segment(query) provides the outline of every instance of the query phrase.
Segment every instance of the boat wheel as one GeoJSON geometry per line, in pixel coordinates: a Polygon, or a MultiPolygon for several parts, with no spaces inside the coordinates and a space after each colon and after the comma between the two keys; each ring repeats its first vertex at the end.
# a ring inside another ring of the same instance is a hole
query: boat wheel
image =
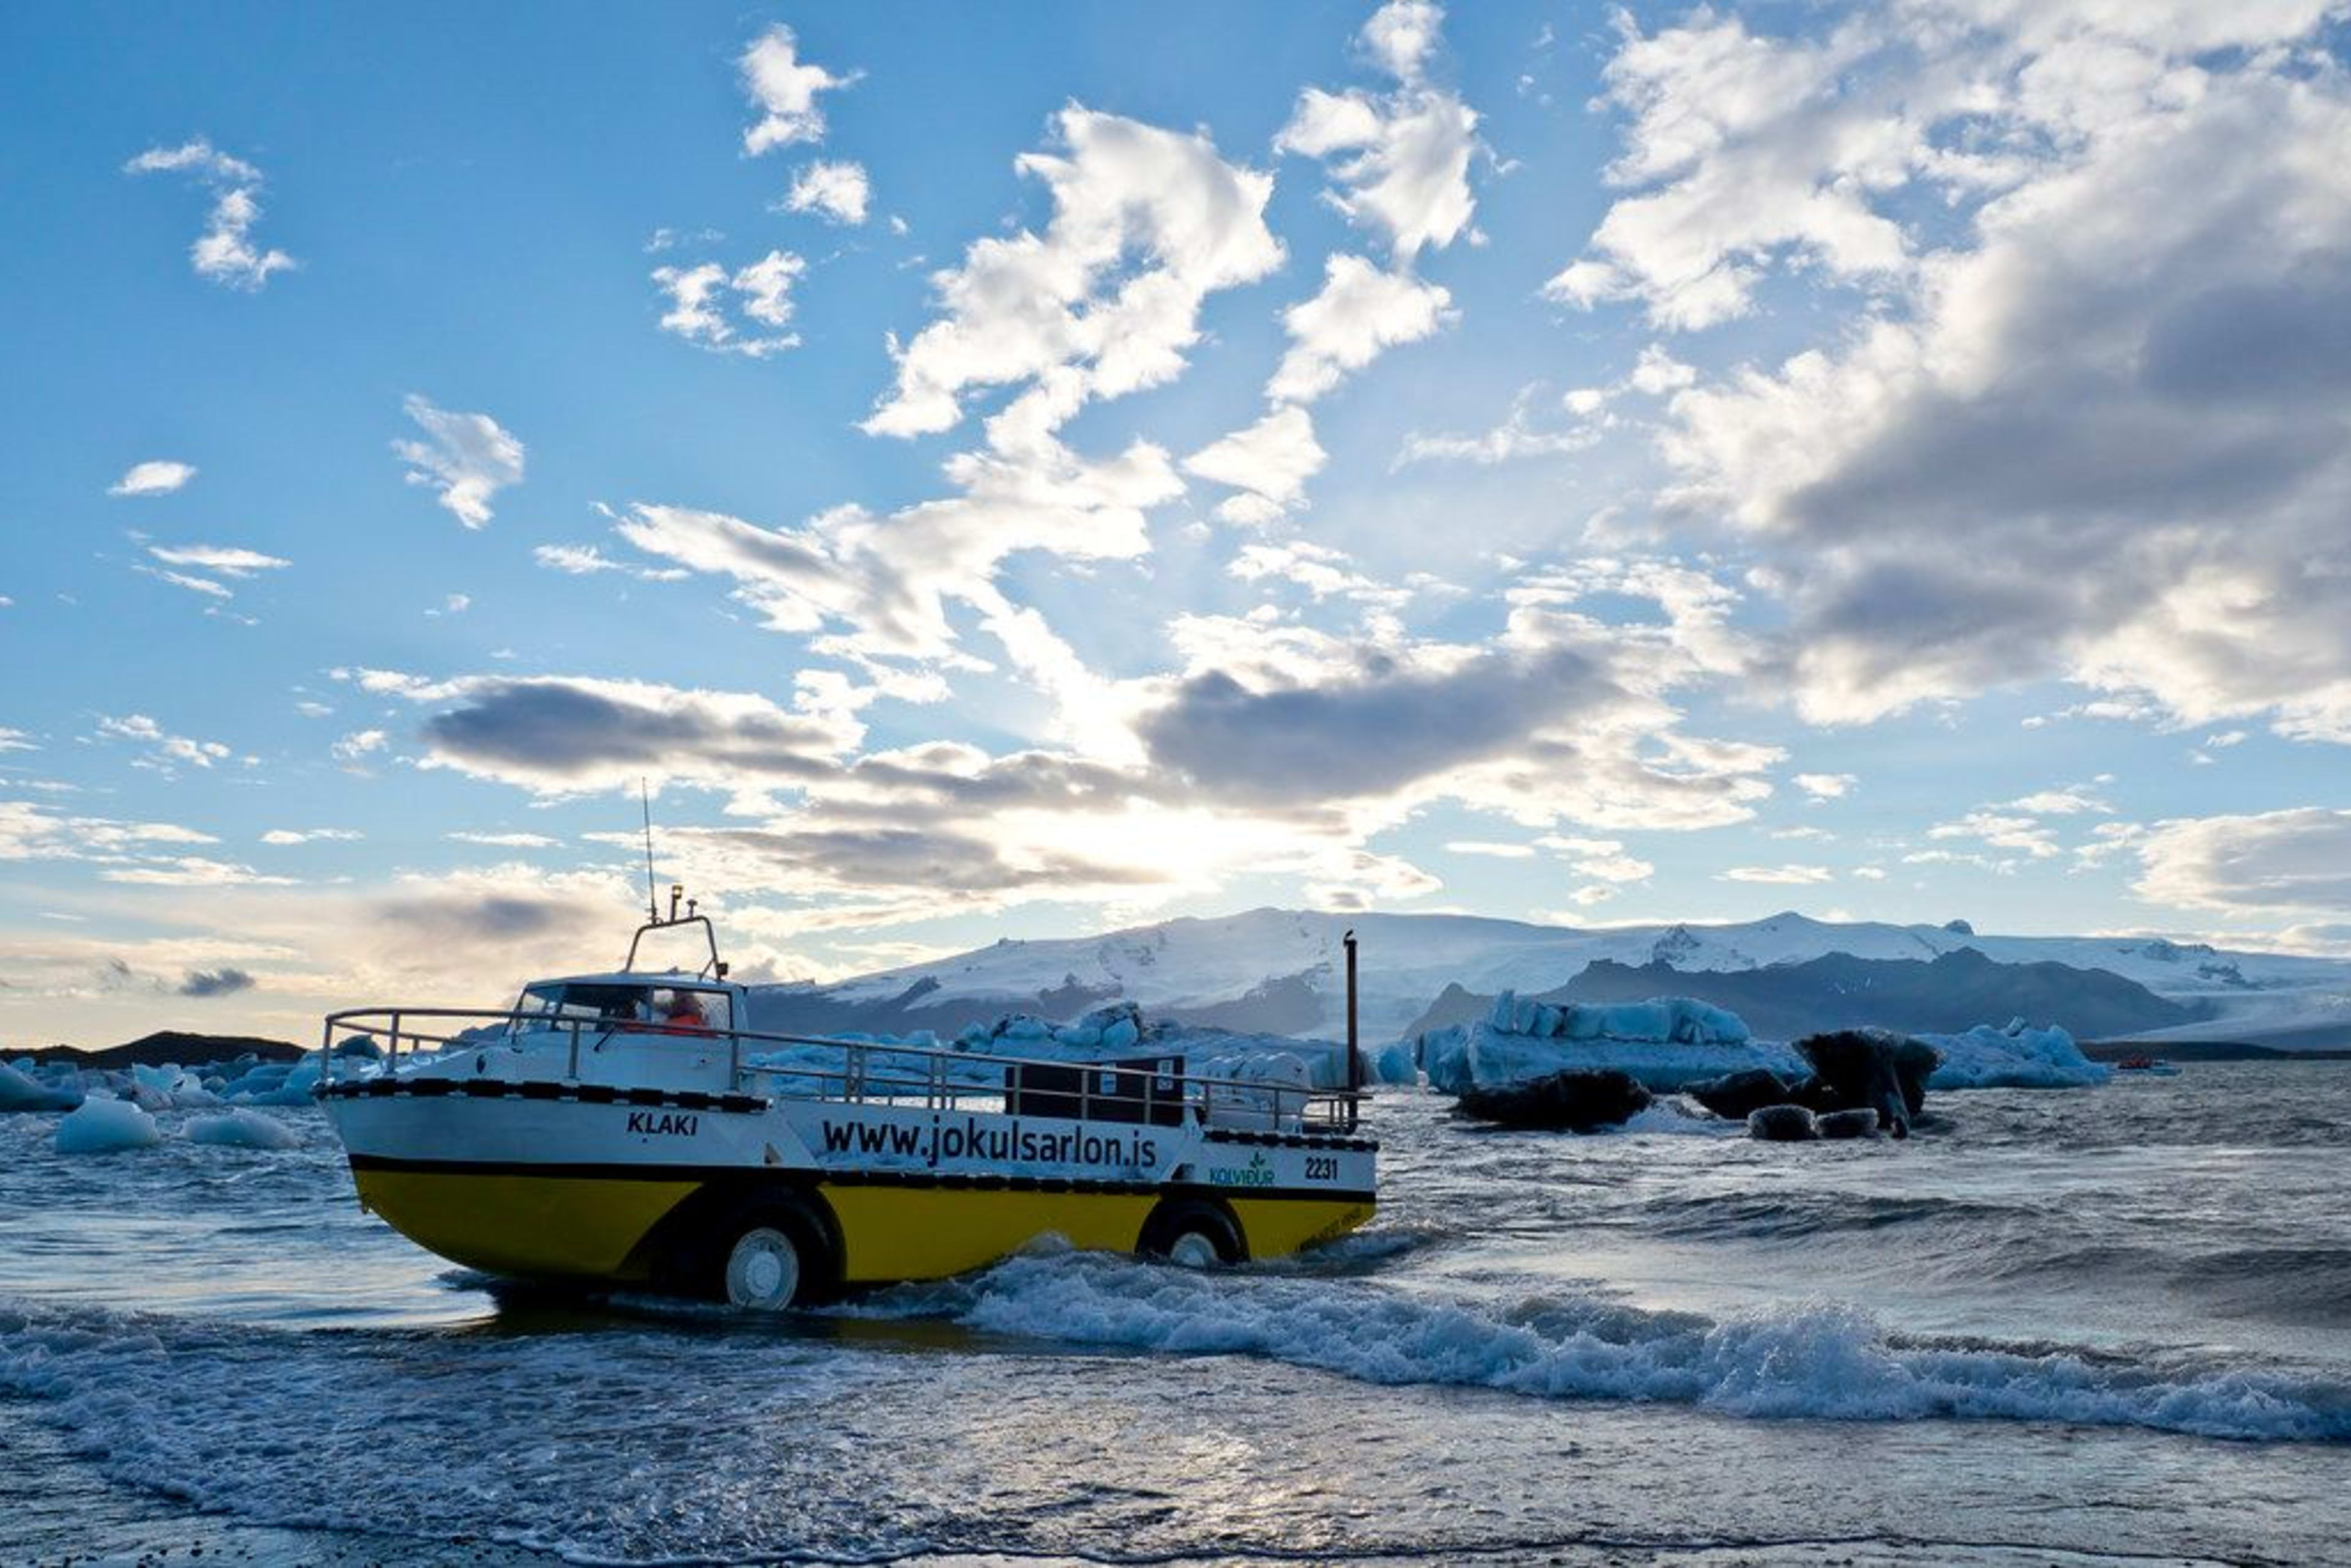
{"type": "Polygon", "coordinates": [[[1248,1255],[1242,1233],[1235,1218],[1220,1205],[1194,1198],[1164,1203],[1144,1225],[1137,1250],[1187,1268],[1243,1262],[1248,1255]]]}
{"type": "Polygon", "coordinates": [[[781,1228],[764,1224],[753,1226],[737,1238],[727,1254],[724,1269],[725,1299],[733,1306],[758,1311],[780,1311],[790,1307],[800,1293],[802,1269],[800,1249],[792,1237],[781,1228]]]}

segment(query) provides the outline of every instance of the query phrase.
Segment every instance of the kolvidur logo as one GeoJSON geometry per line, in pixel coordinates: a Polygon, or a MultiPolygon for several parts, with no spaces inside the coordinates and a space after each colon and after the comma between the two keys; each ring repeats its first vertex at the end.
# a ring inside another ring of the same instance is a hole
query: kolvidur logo
{"type": "Polygon", "coordinates": [[[960,1161],[1063,1164],[1150,1169],[1158,1164],[1156,1142],[1137,1132],[1122,1135],[1073,1131],[1040,1132],[1014,1121],[993,1126],[968,1116],[958,1124],[935,1118],[930,1125],[823,1120],[820,1125],[824,1155],[865,1155],[922,1159],[927,1166],[960,1161]]]}
{"type": "Polygon", "coordinates": [[[1253,1155],[1249,1166],[1239,1168],[1212,1168],[1209,1173],[1211,1186],[1225,1186],[1261,1187],[1273,1186],[1276,1175],[1261,1151],[1253,1155]]]}

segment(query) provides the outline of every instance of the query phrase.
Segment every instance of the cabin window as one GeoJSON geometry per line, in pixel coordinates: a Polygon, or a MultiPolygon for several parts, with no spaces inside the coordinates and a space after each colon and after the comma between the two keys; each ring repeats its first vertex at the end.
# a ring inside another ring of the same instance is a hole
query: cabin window
{"type": "Polygon", "coordinates": [[[526,988],[517,1006],[516,1032],[574,1024],[601,1028],[663,1027],[675,1011],[677,997],[691,997],[700,1015],[702,1028],[720,1032],[736,1028],[728,993],[692,987],[574,982],[551,982],[526,988]]]}
{"type": "Polygon", "coordinates": [[[549,1023],[570,1022],[619,1024],[643,1020],[650,1017],[648,987],[605,984],[555,983],[527,988],[518,1004],[519,1028],[544,1027],[549,1023]]]}

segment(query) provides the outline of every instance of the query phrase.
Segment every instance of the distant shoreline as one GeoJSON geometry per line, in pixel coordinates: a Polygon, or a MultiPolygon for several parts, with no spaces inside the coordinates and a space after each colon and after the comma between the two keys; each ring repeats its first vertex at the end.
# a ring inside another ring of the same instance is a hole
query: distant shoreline
{"type": "Polygon", "coordinates": [[[2290,1050],[2236,1041],[2084,1041],[2080,1048],[2090,1060],[2110,1062],[2135,1057],[2181,1061],[2351,1061],[2351,1049],[2290,1050]]]}

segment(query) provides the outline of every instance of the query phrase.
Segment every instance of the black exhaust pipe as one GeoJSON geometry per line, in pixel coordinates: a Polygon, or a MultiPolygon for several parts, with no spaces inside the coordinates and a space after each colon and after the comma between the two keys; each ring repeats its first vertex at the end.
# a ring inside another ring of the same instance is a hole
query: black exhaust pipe
{"type": "Polygon", "coordinates": [[[1358,1100],[1363,1081],[1359,1050],[1357,981],[1357,938],[1350,928],[1343,937],[1346,958],[1346,1019],[1347,1023],[1346,1123],[1348,1132],[1355,1131],[1358,1121],[1358,1100]]]}

